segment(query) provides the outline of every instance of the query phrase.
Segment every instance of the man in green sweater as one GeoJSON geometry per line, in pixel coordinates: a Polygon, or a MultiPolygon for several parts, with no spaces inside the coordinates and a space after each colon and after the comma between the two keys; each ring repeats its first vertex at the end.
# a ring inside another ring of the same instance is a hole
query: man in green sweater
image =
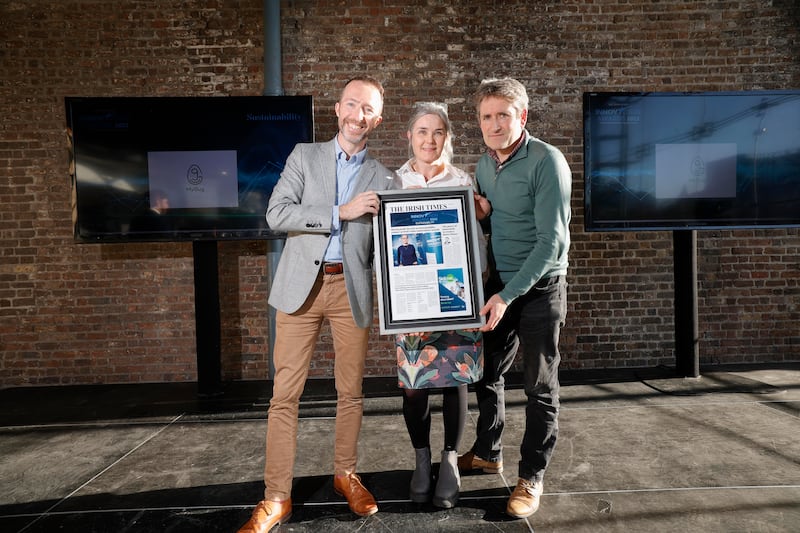
{"type": "Polygon", "coordinates": [[[476,439],[470,451],[459,458],[459,468],[463,471],[480,470],[487,473],[501,472],[503,468],[501,438],[505,417],[504,394],[504,375],[511,366],[521,341],[523,346],[523,365],[526,397],[526,426],[522,442],[517,485],[507,504],[507,514],[519,518],[530,516],[538,509],[544,474],[555,447],[558,431],[559,390],[558,369],[560,358],[558,342],[566,314],[566,275],[568,263],[571,181],[571,171],[562,153],[556,148],[530,135],[525,128],[528,116],[528,96],[525,88],[517,79],[486,79],[479,85],[475,100],[484,141],[488,149],[476,166],[476,178],[480,192],[490,204],[490,274],[484,293],[489,297],[481,312],[486,318],[484,378],[476,384],[479,413],[476,439]]]}

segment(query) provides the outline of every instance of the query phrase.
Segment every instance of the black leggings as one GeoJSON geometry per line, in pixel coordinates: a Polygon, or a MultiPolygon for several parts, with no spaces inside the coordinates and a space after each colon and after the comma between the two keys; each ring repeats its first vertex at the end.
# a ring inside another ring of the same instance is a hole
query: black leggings
{"type": "MultiPolygon", "coordinates": [[[[430,437],[431,413],[429,399],[431,389],[403,389],[403,414],[412,444],[415,449],[430,447],[430,437]]],[[[442,411],[444,430],[444,449],[448,451],[457,450],[465,425],[467,409],[468,386],[464,384],[456,387],[437,389],[442,391],[442,411]]]]}

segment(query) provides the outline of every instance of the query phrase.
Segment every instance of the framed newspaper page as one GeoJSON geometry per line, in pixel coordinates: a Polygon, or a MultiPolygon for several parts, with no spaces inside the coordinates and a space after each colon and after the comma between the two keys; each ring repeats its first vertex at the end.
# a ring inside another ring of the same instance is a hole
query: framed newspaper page
{"type": "Polygon", "coordinates": [[[479,312],[484,303],[479,251],[478,228],[474,207],[473,190],[469,187],[444,187],[439,188],[378,191],[381,202],[377,216],[373,217],[380,334],[477,328],[486,322],[479,312]]]}

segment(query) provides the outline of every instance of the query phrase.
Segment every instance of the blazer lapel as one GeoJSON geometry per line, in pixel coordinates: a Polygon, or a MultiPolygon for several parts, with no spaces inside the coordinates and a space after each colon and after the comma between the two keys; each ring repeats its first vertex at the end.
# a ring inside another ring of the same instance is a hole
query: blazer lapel
{"type": "Polygon", "coordinates": [[[318,178],[323,196],[331,203],[335,205],[337,186],[335,148],[334,139],[320,146],[320,156],[315,166],[318,178]]]}
{"type": "Polygon", "coordinates": [[[376,174],[376,164],[375,160],[367,156],[363,163],[353,190],[353,196],[370,189],[376,174]]]}

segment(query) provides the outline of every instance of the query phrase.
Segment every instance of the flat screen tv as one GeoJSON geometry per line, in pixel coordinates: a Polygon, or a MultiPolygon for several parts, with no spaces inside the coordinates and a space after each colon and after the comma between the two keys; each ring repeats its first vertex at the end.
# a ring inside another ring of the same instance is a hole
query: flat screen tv
{"type": "Polygon", "coordinates": [[[104,242],[267,239],[281,237],[267,227],[265,216],[268,199],[291,151],[296,143],[313,141],[313,108],[311,96],[249,96],[241,97],[65,97],[71,165],[74,238],[79,242],[104,242]]]}
{"type": "Polygon", "coordinates": [[[596,92],[584,93],[583,107],[584,133],[585,229],[591,231],[662,230],[779,227],[800,226],[800,91],[775,91],[674,93],[650,92],[626,93],[596,92]]]}

